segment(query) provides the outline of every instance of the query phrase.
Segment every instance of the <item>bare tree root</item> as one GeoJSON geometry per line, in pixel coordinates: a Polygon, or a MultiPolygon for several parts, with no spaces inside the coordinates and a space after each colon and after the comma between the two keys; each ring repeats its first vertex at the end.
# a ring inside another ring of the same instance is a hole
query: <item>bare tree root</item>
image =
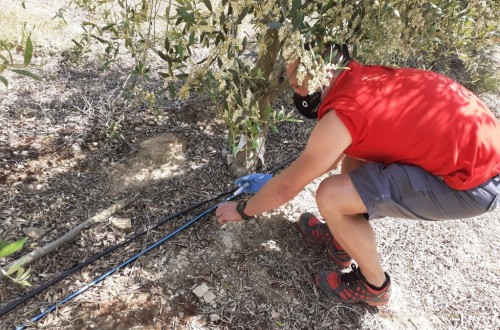
{"type": "MultiPolygon", "coordinates": [[[[106,209],[100,212],[77,226],[61,237],[52,242],[25,255],[4,267],[2,269],[6,272],[14,265],[19,268],[29,264],[47,255],[55,250],[63,244],[75,238],[79,233],[95,224],[105,220],[115,213],[125,208],[133,202],[135,201],[136,195],[123,199],[106,209]]],[[[6,277],[3,272],[0,272],[0,280],[6,277]]]]}

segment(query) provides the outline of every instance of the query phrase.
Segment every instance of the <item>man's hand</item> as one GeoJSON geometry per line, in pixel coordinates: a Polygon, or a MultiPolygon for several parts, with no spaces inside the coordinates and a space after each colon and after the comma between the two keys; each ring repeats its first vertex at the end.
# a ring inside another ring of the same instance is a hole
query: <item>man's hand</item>
{"type": "Polygon", "coordinates": [[[229,201],[231,202],[225,202],[220,204],[217,209],[215,213],[219,224],[225,224],[229,222],[237,222],[243,220],[237,210],[237,202],[233,202],[229,201]]]}
{"type": "Polygon", "coordinates": [[[236,186],[243,187],[247,183],[247,187],[242,190],[242,193],[255,193],[259,191],[272,177],[272,174],[266,174],[257,173],[253,174],[247,175],[237,179],[235,182],[236,186]]]}

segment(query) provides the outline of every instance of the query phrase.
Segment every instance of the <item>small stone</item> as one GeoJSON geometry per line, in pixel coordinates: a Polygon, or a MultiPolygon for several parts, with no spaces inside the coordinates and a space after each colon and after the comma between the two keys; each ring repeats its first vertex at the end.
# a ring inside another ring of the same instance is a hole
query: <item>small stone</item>
{"type": "Polygon", "coordinates": [[[203,298],[205,302],[210,304],[211,303],[215,300],[216,296],[212,291],[210,291],[206,292],[203,296],[203,298]]]}
{"type": "Polygon", "coordinates": [[[202,298],[209,290],[208,286],[204,283],[198,286],[193,290],[192,289],[193,294],[195,294],[198,298],[202,298]]]}
{"type": "Polygon", "coordinates": [[[28,227],[28,228],[23,229],[24,234],[33,239],[37,239],[44,235],[46,232],[46,230],[39,228],[32,227],[28,227]]]}
{"type": "Polygon", "coordinates": [[[219,315],[215,314],[212,314],[208,317],[210,317],[210,321],[213,322],[219,321],[221,319],[219,315]]]}
{"type": "Polygon", "coordinates": [[[131,219],[127,218],[111,218],[111,224],[115,227],[121,230],[130,230],[132,227],[131,223],[131,219]]]}

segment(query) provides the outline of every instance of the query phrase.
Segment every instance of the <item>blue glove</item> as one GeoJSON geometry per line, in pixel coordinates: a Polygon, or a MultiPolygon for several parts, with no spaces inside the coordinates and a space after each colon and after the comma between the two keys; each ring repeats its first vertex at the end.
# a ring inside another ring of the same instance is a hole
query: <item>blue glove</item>
{"type": "Polygon", "coordinates": [[[252,174],[244,176],[235,180],[235,184],[240,187],[246,186],[239,193],[256,193],[272,178],[272,174],[254,173],[256,174],[252,174]]]}

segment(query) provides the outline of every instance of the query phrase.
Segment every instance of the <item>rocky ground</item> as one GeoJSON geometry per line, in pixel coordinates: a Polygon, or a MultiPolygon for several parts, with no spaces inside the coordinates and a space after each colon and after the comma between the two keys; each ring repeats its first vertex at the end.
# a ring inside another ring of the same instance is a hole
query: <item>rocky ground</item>
{"type": "MultiPolygon", "coordinates": [[[[392,277],[394,287],[392,303],[382,308],[331,303],[314,286],[314,275],[320,269],[336,269],[322,248],[302,241],[294,223],[303,211],[317,212],[313,195],[320,180],[316,180],[285,206],[248,222],[219,226],[211,213],[192,226],[29,327],[35,329],[434,329],[499,329],[500,245],[499,210],[478,218],[445,222],[405,221],[389,218],[373,222],[383,263],[392,277]]],[[[145,102],[123,98],[120,93],[130,68],[127,62],[101,73],[92,62],[71,63],[62,52],[45,59],[37,72],[45,78],[43,83],[10,75],[11,87],[8,93],[0,92],[0,222],[0,239],[13,240],[28,235],[28,244],[16,257],[49,243],[80,223],[124,197],[135,196],[135,202],[109,219],[96,225],[32,265],[30,282],[35,287],[108,247],[118,243],[167,216],[234,186],[227,172],[224,124],[216,118],[213,106],[203,97],[194,95],[184,103],[164,96],[157,99],[157,112],[151,112],[145,102]],[[123,139],[113,139],[111,127],[120,122],[123,139]],[[116,220],[130,221],[132,227],[124,230],[116,226],[116,220]]],[[[10,329],[42,311],[163,237],[213,204],[209,204],[164,225],[55,285],[0,320],[0,329],[10,329]]],[[[314,122],[285,123],[269,136],[266,158],[268,168],[282,163],[301,151],[314,122]]],[[[3,306],[30,290],[2,281],[0,288],[0,301],[3,306]]],[[[500,95],[482,94],[482,98],[500,118],[500,95]]],[[[291,110],[291,99],[286,95],[280,102],[291,110]]],[[[153,79],[147,88],[153,89],[160,82],[153,79]]],[[[497,47],[492,56],[498,58],[499,51],[497,47]]]]}

